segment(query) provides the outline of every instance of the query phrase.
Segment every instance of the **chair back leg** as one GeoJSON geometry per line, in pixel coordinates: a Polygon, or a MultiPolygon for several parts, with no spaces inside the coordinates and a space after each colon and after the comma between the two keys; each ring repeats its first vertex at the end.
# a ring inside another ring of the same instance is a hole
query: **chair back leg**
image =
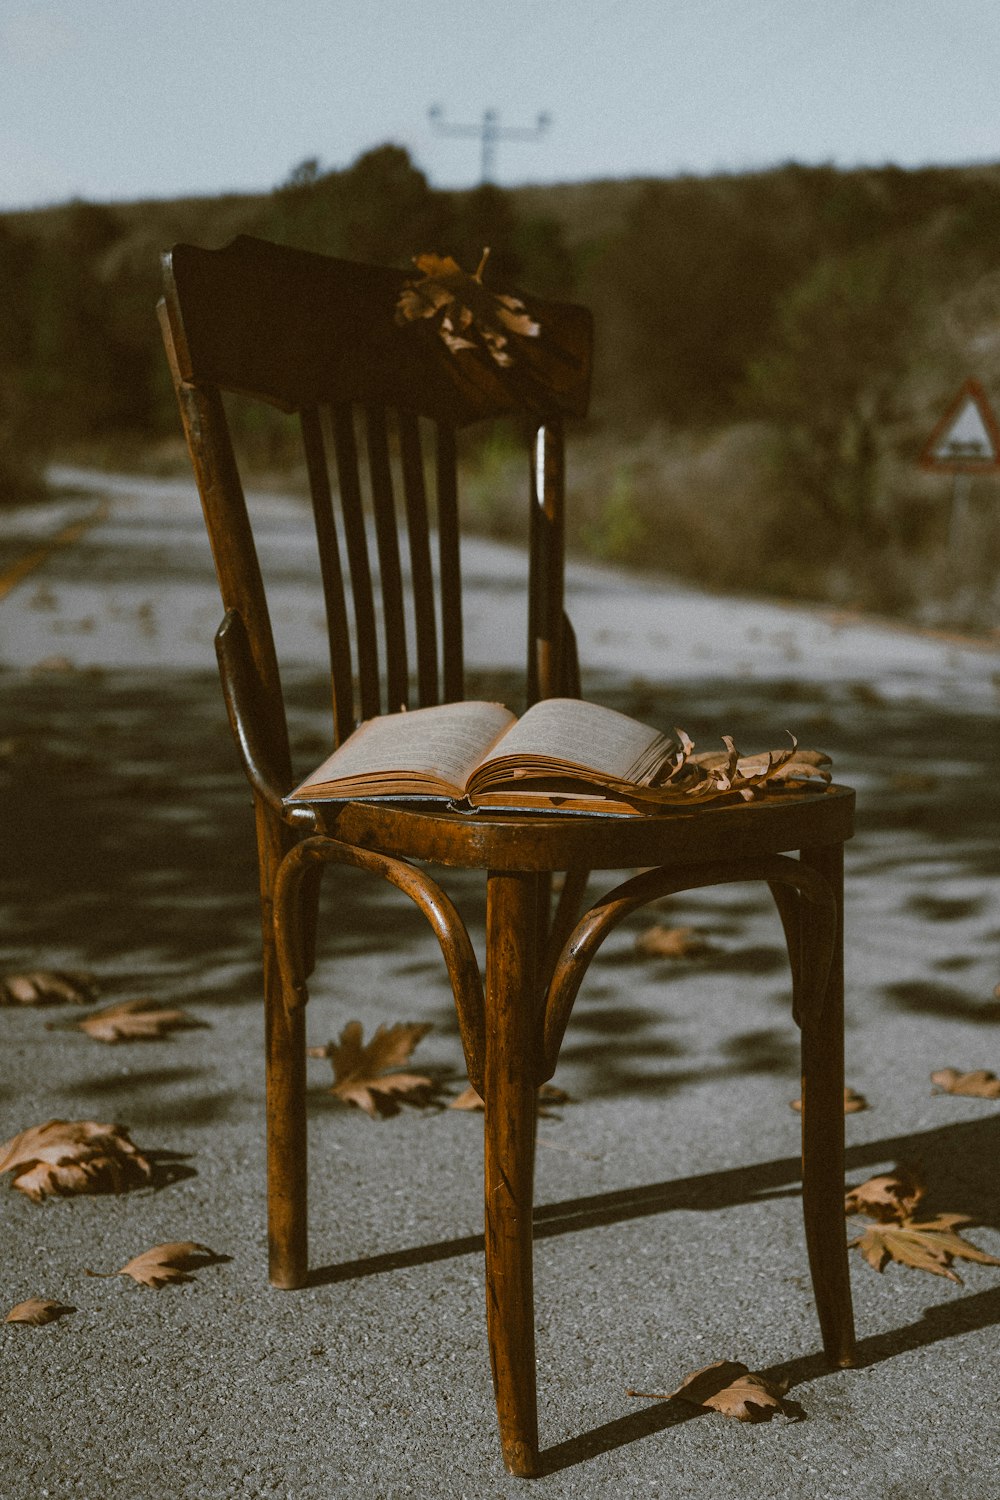
{"type": "MultiPolygon", "coordinates": [[[[825,1353],[832,1367],[846,1367],[856,1363],[855,1338],[844,1214],[844,1033],[843,912],[843,844],[802,850],[801,859],[825,879],[833,891],[838,911],[834,946],[822,1007],[808,1006],[802,1022],[802,1160],[804,1225],[812,1280],[825,1353]]],[[[808,985],[814,960],[816,915],[809,902],[801,904],[800,966],[802,986],[808,985]]]]}
{"type": "Polygon", "coordinates": [[[307,1182],[305,1010],[286,1007],[278,959],[273,914],[274,885],[280,861],[295,837],[260,799],[255,797],[261,896],[265,1035],[269,1274],[272,1285],[286,1290],[306,1286],[308,1274],[307,1216],[307,1182]]]}

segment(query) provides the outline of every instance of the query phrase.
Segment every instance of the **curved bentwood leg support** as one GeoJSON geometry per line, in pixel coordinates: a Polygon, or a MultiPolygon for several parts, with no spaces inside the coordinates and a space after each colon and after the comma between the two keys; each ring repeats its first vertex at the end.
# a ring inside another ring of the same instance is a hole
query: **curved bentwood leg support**
{"type": "MultiPolygon", "coordinates": [[[[843,846],[839,844],[801,851],[802,864],[826,882],[835,901],[836,927],[832,957],[822,1005],[806,1017],[802,1029],[802,1122],[803,1212],[810,1267],[825,1353],[832,1367],[848,1367],[856,1362],[855,1335],[844,1220],[844,1064],[843,1041],[844,1005],[843,946],[843,846]]],[[[825,933],[818,933],[814,909],[802,904],[801,959],[804,974],[817,962],[817,949],[825,945],[825,933]]]]}
{"type": "Polygon", "coordinates": [[[478,966],[464,923],[449,899],[429,876],[402,861],[317,836],[304,839],[283,853],[275,849],[266,893],[262,874],[268,1062],[268,1146],[270,1279],[275,1286],[291,1289],[305,1286],[308,1274],[305,1089],[305,1007],[308,997],[306,978],[312,967],[318,878],[325,862],[355,865],[390,881],[412,898],[429,919],[441,946],[453,988],[470,1079],[481,1093],[483,1086],[483,988],[478,966]]]}
{"type": "Polygon", "coordinates": [[[310,903],[318,866],[330,863],[352,865],[384,878],[406,894],[424,913],[438,939],[451,982],[470,1081],[478,1092],[482,1092],[484,1035],[483,988],[478,963],[463,920],[451,900],[430,876],[403,860],[342,843],[323,835],[303,839],[286,854],[276,877],[274,899],[274,931],[285,1004],[290,1013],[303,1009],[308,1001],[307,974],[312,965],[309,944],[310,903]]]}
{"type": "Polygon", "coordinates": [[[260,876],[265,1027],[268,1221],[269,1277],[274,1286],[291,1290],[306,1285],[308,1270],[306,1199],[307,1141],[305,1103],[305,1033],[303,1013],[290,1013],[285,1004],[273,919],[276,877],[292,836],[261,798],[255,798],[260,876]]]}
{"type": "Polygon", "coordinates": [[[538,1473],[538,1453],[532,1271],[532,1223],[538,1036],[538,875],[489,872],[487,887],[486,1007],[488,1018],[483,1096],[485,1107],[485,1260],[488,1338],[504,1463],[513,1474],[526,1478],[538,1473]]]}
{"type": "MultiPolygon", "coordinates": [[[[814,911],[810,973],[800,977],[800,1015],[810,1015],[822,1005],[836,931],[835,898],[823,876],[798,860],[778,855],[763,858],[689,865],[681,870],[671,867],[651,870],[630,879],[608,893],[585,913],[562,948],[554,969],[545,1006],[540,1084],[552,1076],[572,1007],[589,964],[608,934],[627,916],[645,904],[668,895],[702,887],[763,879],[772,887],[791,888],[795,898],[814,911]]],[[[793,959],[793,972],[801,966],[793,959]]]]}
{"type": "Polygon", "coordinates": [[[803,1212],[812,1279],[825,1352],[833,1365],[848,1365],[854,1360],[854,1333],[843,1212],[844,1151],[843,1106],[843,868],[842,844],[804,851],[800,860],[779,856],[649,871],[622,884],[589,909],[565,944],[554,969],[544,1011],[539,1083],[552,1076],[572,1007],[588,965],[609,932],[627,915],[653,899],[695,888],[751,880],[766,880],[775,898],[787,942],[792,972],[794,1014],[802,1030],[803,1212]]]}

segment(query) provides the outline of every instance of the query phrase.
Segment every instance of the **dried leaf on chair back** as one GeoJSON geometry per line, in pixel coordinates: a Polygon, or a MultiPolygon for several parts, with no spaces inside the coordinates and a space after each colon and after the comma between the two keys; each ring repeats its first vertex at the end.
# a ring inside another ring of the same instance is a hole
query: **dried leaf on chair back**
{"type": "Polygon", "coordinates": [[[395,317],[398,325],[429,319],[449,351],[484,350],[499,367],[509,367],[514,361],[508,338],[510,334],[531,338],[539,336],[540,326],[530,318],[523,303],[515,297],[486,290],[482,279],[489,252],[487,248],[475,273],[466,274],[452,257],[426,253],[414,257],[414,263],[421,275],[404,286],[397,303],[395,317]]]}
{"type": "Polygon", "coordinates": [[[431,1089],[434,1085],[429,1077],[417,1074],[386,1071],[406,1063],[415,1046],[432,1027],[425,1023],[398,1023],[388,1027],[380,1025],[369,1042],[362,1043],[362,1024],[357,1020],[346,1023],[337,1042],[331,1041],[324,1047],[308,1048],[309,1056],[330,1058],[335,1079],[330,1091],[346,1102],[355,1104],[372,1118],[385,1110],[385,1103],[393,1097],[431,1089]]]}

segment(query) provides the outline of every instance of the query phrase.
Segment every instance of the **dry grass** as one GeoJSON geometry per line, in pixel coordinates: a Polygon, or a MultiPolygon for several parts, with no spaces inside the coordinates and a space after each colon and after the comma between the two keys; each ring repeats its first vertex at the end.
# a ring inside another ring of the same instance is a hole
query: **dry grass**
{"type": "MultiPolygon", "coordinates": [[[[903,458],[886,457],[879,472],[877,504],[865,533],[832,523],[808,497],[796,492],[781,465],[775,431],[763,423],[743,422],[703,432],[659,427],[628,437],[597,423],[570,434],[567,488],[567,541],[571,552],[647,572],[671,574],[711,588],[815,601],[908,619],[923,625],[978,631],[994,630],[1000,610],[1000,532],[995,523],[998,482],[991,477],[973,479],[958,526],[952,523],[953,480],[922,472],[898,443],[903,458]]],[[[466,433],[460,456],[463,525],[473,532],[511,541],[525,540],[528,519],[526,454],[518,432],[501,426],[486,434],[466,433]]],[[[287,430],[252,435],[243,445],[255,483],[270,490],[308,494],[304,468],[291,458],[291,424],[287,430]]],[[[165,476],[189,472],[183,442],[170,438],[154,445],[73,452],[72,459],[115,469],[165,476]]]]}

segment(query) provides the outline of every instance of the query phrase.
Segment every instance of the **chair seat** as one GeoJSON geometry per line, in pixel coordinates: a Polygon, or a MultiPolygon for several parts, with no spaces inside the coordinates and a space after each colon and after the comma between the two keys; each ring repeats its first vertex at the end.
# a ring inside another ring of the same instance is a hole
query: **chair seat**
{"type": "Polygon", "coordinates": [[[657,815],[592,816],[584,814],[463,813],[446,809],[360,801],[312,804],[316,831],[350,845],[408,859],[424,860],[448,866],[513,871],[552,871],[580,864],[593,869],[614,869],[652,865],[672,865],[770,854],[843,842],[852,835],[855,794],[851,788],[830,784],[822,792],[788,793],[736,805],[703,804],[692,808],[671,808],[657,815]]]}

